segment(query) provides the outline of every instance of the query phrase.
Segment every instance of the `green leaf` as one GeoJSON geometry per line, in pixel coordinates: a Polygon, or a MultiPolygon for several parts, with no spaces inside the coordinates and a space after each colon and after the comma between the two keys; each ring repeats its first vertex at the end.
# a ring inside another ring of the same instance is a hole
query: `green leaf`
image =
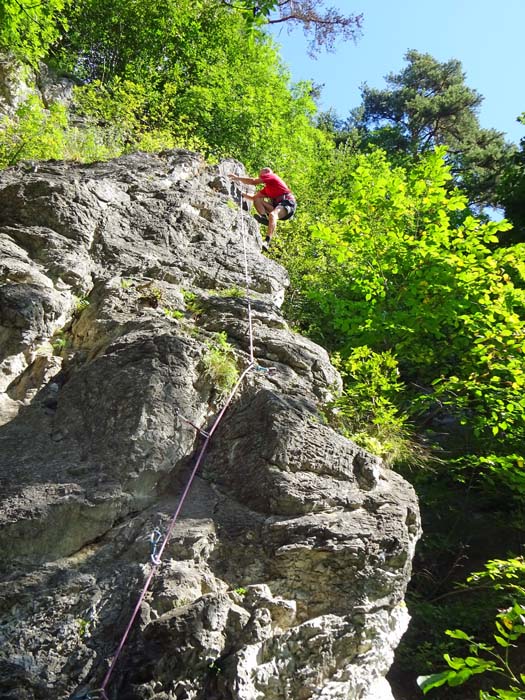
{"type": "Polygon", "coordinates": [[[484,662],[481,658],[477,657],[470,656],[465,658],[465,664],[470,668],[486,667],[486,662],[484,662]]]}
{"type": "Polygon", "coordinates": [[[439,687],[447,683],[450,678],[455,675],[455,671],[445,671],[427,676],[421,676],[417,677],[417,683],[421,690],[425,694],[433,688],[439,687]]]}
{"type": "Polygon", "coordinates": [[[453,678],[448,680],[448,684],[453,687],[460,685],[467,681],[474,673],[473,671],[467,668],[463,668],[463,669],[456,673],[453,678]]]}
{"type": "Polygon", "coordinates": [[[498,644],[504,648],[506,648],[511,646],[513,646],[500,636],[496,635],[494,635],[494,639],[496,640],[498,644]]]}
{"type": "Polygon", "coordinates": [[[457,629],[453,630],[446,630],[445,633],[446,634],[451,637],[457,639],[459,639],[471,641],[472,637],[467,634],[464,631],[457,629]]]}
{"type": "Polygon", "coordinates": [[[447,653],[443,655],[445,660],[450,667],[456,670],[464,669],[465,665],[465,660],[460,657],[452,657],[447,653]]]}

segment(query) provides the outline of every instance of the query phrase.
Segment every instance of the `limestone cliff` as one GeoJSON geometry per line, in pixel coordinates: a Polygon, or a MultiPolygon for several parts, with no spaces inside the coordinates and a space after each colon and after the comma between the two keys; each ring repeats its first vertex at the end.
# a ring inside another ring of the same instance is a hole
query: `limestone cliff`
{"type": "Polygon", "coordinates": [[[147,595],[106,688],[110,700],[326,700],[391,699],[385,676],[408,619],[403,600],[419,526],[417,502],[411,487],[377,460],[327,427],[319,410],[341,383],[323,348],[292,332],[278,310],[288,281],[284,269],[261,254],[258,226],[239,205],[238,192],[224,175],[242,166],[230,161],[210,168],[194,153],[176,151],[155,155],[139,154],[89,166],[55,163],[15,167],[0,173],[0,471],[1,480],[0,697],[15,700],[95,697],[151,568],[151,532],[166,532],[204,438],[197,428],[208,429],[226,397],[204,361],[220,333],[226,333],[239,370],[249,365],[249,331],[242,230],[245,240],[256,360],[213,437],[147,595]]]}

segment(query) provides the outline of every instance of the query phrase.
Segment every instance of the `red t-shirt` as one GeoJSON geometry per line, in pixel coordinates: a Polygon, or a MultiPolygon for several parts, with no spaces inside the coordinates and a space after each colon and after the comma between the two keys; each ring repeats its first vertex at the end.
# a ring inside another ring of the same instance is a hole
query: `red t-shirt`
{"type": "Polygon", "coordinates": [[[264,182],[264,188],[259,192],[263,195],[272,199],[276,199],[282,195],[291,193],[290,189],[283,180],[274,173],[264,174],[258,176],[264,182]]]}

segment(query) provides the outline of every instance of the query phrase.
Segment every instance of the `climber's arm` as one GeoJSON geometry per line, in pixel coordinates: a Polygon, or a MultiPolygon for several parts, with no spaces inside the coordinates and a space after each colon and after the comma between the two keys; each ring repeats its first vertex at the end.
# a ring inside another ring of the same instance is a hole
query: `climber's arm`
{"type": "Polygon", "coordinates": [[[230,173],[229,178],[234,181],[244,183],[242,184],[255,185],[261,184],[264,182],[259,178],[241,177],[230,173]]]}

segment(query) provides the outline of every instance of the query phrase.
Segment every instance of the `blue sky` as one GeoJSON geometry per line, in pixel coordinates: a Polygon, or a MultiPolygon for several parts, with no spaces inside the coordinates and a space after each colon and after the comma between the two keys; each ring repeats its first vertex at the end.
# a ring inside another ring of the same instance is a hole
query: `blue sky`
{"type": "Polygon", "coordinates": [[[308,78],[323,86],[321,109],[334,108],[341,118],[361,103],[360,87],[365,81],[370,87],[385,88],[384,76],[391,72],[398,73],[406,64],[403,58],[407,50],[414,49],[431,55],[441,62],[453,59],[461,61],[467,85],[482,94],[485,98],[478,114],[481,127],[494,128],[506,134],[507,140],[517,143],[525,136],[525,127],[515,120],[525,109],[525,0],[502,0],[500,4],[490,0],[326,0],[326,6],[336,6],[344,13],[364,14],[363,36],[357,42],[339,43],[334,54],[323,52],[315,61],[306,54],[306,43],[301,30],[289,34],[285,29],[271,31],[280,47],[281,55],[291,71],[293,82],[308,78]]]}

